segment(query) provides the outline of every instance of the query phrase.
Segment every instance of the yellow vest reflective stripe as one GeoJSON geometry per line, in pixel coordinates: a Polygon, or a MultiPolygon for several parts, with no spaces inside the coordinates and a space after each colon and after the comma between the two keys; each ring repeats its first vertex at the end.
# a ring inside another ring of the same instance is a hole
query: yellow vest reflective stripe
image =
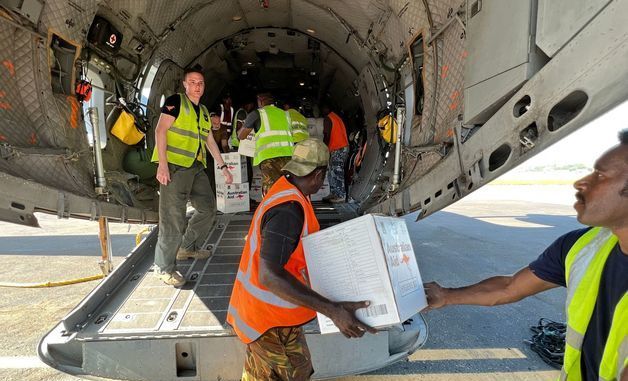
{"type": "Polygon", "coordinates": [[[270,105],[259,109],[261,124],[259,131],[256,134],[256,150],[253,165],[257,165],[265,160],[278,157],[291,157],[293,150],[293,139],[290,126],[285,112],[274,106],[270,105]]]}
{"type": "Polygon", "coordinates": [[[239,141],[240,141],[237,135],[237,124],[238,120],[236,118],[238,114],[242,111],[246,111],[245,110],[241,108],[233,115],[233,127],[230,142],[233,148],[234,147],[239,147],[239,141]]]}
{"type": "Polygon", "coordinates": [[[292,132],[294,143],[297,143],[304,140],[309,138],[309,134],[307,124],[307,119],[300,113],[294,109],[290,109],[286,112],[286,116],[287,116],[292,129],[292,132]]]}
{"type": "MultiPolygon", "coordinates": [[[[564,363],[559,380],[582,381],[581,368],[581,353],[584,336],[589,324],[598,295],[600,280],[608,257],[619,240],[609,229],[596,227],[590,230],[577,240],[567,255],[565,263],[565,273],[567,285],[567,299],[566,303],[567,329],[564,363]]],[[[611,327],[602,358],[599,371],[600,380],[611,380],[618,379],[621,372],[626,363],[626,352],[628,327],[625,323],[628,315],[628,300],[625,294],[616,307],[611,327]],[[619,351],[623,347],[623,356],[619,351]]]]}
{"type": "MultiPolygon", "coordinates": [[[[209,114],[204,105],[199,105],[200,115],[197,122],[197,116],[192,103],[185,94],[179,94],[181,102],[179,109],[179,114],[172,125],[168,130],[166,135],[167,147],[167,162],[188,168],[192,166],[197,158],[206,167],[206,156],[204,145],[211,128],[211,124],[209,120],[209,114]]],[[[158,156],[157,149],[153,150],[152,162],[158,162],[158,156]]]]}

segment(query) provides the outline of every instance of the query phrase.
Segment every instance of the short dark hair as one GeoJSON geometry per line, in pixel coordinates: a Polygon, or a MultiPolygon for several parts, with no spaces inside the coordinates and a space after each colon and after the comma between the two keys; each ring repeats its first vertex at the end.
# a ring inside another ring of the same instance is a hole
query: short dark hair
{"type": "Polygon", "coordinates": [[[201,68],[198,66],[193,66],[195,67],[187,68],[184,71],[184,79],[186,78],[188,74],[192,73],[196,73],[200,74],[204,76],[204,75],[201,68]]]}
{"type": "Polygon", "coordinates": [[[619,131],[618,136],[621,145],[628,145],[628,128],[622,129],[624,130],[619,131]]]}
{"type": "Polygon", "coordinates": [[[269,92],[262,92],[257,95],[257,98],[261,100],[266,104],[271,104],[274,102],[274,98],[272,94],[269,92]]]}

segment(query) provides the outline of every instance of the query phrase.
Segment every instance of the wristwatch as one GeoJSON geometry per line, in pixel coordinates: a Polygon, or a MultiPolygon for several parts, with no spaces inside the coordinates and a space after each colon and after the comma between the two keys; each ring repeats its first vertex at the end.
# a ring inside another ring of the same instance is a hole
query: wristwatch
{"type": "Polygon", "coordinates": [[[220,170],[222,170],[228,167],[228,166],[227,164],[223,164],[223,165],[216,167],[220,170]]]}

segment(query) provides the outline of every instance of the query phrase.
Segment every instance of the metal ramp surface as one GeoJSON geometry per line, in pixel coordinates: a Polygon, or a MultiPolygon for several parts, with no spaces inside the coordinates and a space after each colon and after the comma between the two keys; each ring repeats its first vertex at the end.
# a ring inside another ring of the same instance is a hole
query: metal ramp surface
{"type": "MultiPolygon", "coordinates": [[[[55,328],[40,343],[40,357],[51,366],[71,374],[134,380],[177,380],[181,377],[186,380],[238,379],[245,349],[225,322],[227,309],[241,254],[253,213],[219,215],[216,224],[204,245],[215,253],[208,259],[179,262],[176,267],[189,280],[183,288],[178,289],[165,285],[154,276],[152,267],[158,229],[151,232],[138,247],[55,328]]],[[[315,364],[317,378],[361,372],[375,369],[404,357],[427,339],[427,329],[421,316],[417,315],[416,323],[394,333],[384,332],[357,340],[347,340],[340,335],[320,335],[316,321],[309,322],[305,328],[315,364]],[[350,365],[325,360],[331,348],[343,351],[333,357],[354,352],[350,365]],[[390,352],[391,347],[403,349],[398,353],[390,352]]],[[[324,204],[314,203],[322,229],[357,216],[351,205],[328,206],[324,204]]]]}

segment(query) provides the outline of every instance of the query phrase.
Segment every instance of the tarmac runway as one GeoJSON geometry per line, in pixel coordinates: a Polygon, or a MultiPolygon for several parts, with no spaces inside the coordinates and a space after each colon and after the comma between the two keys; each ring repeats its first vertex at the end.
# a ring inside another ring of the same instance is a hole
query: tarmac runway
{"type": "MultiPolygon", "coordinates": [[[[512,273],[532,262],[556,237],[580,226],[570,205],[573,201],[573,192],[569,187],[553,186],[493,186],[489,185],[450,207],[416,223],[413,215],[406,216],[423,281],[437,281],[445,286],[462,286],[493,275],[512,273]]],[[[553,380],[559,373],[544,363],[522,340],[532,337],[528,326],[536,324],[541,317],[562,321],[565,294],[564,289],[555,289],[512,305],[492,307],[456,306],[426,313],[430,331],[426,346],[407,360],[369,374],[343,378],[342,381],[479,380],[553,380]]],[[[95,222],[58,220],[53,216],[39,215],[42,230],[0,223],[0,282],[41,282],[75,278],[98,274],[99,244],[97,237],[98,227],[95,222]]],[[[56,288],[36,289],[0,288],[0,380],[79,380],[45,366],[36,358],[38,340],[72,309],[97,283],[92,282],[56,288]]],[[[142,230],[142,226],[112,225],[114,264],[119,263],[135,244],[135,234],[142,230]]]]}

